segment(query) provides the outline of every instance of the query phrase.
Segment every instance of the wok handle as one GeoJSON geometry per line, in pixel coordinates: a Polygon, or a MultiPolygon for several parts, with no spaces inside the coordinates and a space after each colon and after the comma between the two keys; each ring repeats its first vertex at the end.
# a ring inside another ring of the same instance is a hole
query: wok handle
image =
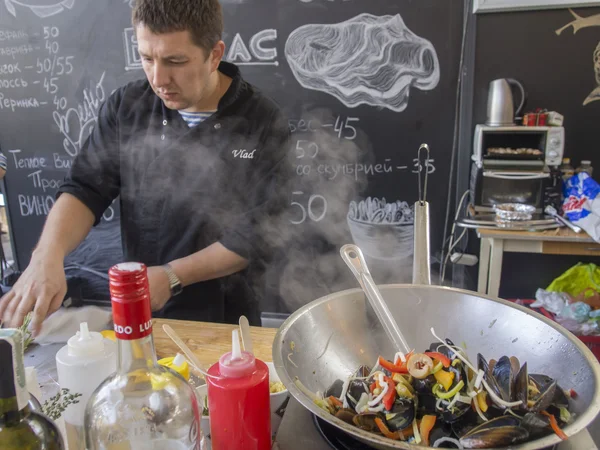
{"type": "Polygon", "coordinates": [[[413,276],[412,283],[419,285],[431,285],[430,262],[430,243],[429,220],[429,206],[428,202],[416,201],[414,208],[414,243],[413,276]]]}

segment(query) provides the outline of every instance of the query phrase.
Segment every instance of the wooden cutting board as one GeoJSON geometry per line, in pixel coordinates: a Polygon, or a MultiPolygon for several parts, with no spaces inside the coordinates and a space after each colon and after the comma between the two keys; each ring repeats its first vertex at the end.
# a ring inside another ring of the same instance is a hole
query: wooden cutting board
{"type": "MultiPolygon", "coordinates": [[[[235,325],[165,319],[153,319],[153,331],[154,341],[158,358],[174,356],[178,353],[182,353],[177,346],[166,334],[162,328],[164,324],[168,324],[190,348],[202,363],[207,367],[215,363],[225,353],[231,351],[231,335],[235,325]]],[[[277,329],[256,327],[250,327],[254,353],[257,358],[265,362],[272,362],[272,346],[277,329]]]]}

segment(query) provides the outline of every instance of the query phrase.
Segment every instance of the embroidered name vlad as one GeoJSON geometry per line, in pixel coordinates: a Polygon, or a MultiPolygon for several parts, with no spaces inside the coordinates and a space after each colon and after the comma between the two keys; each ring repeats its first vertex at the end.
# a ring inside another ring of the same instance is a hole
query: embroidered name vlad
{"type": "Polygon", "coordinates": [[[248,150],[244,149],[241,149],[237,150],[232,150],[233,157],[247,159],[253,159],[254,157],[254,153],[256,152],[256,148],[250,152],[248,150]]]}

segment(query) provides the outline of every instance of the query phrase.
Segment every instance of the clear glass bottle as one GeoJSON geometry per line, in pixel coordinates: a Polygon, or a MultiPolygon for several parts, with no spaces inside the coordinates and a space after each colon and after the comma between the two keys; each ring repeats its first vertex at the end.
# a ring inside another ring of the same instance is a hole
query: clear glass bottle
{"type": "Polygon", "coordinates": [[[149,289],[146,266],[138,263],[123,263],[112,267],[109,272],[109,278],[115,334],[117,339],[118,360],[116,373],[108,377],[91,396],[86,408],[84,422],[87,450],[200,450],[203,442],[200,426],[201,415],[196,395],[191,386],[178,373],[158,364],[153,342],[149,289]]]}
{"type": "Polygon", "coordinates": [[[0,334],[0,449],[5,450],[65,450],[61,435],[56,425],[44,415],[32,410],[29,404],[30,396],[26,387],[25,372],[23,362],[23,335],[18,329],[1,329],[0,334]]]}
{"type": "Polygon", "coordinates": [[[592,178],[593,168],[591,165],[591,161],[587,160],[582,160],[579,166],[576,170],[576,173],[584,172],[589,173],[587,174],[592,178]]]}
{"type": "Polygon", "coordinates": [[[575,174],[575,170],[571,164],[571,162],[570,158],[563,158],[562,163],[562,164],[559,168],[561,172],[563,181],[565,183],[575,174]]]}

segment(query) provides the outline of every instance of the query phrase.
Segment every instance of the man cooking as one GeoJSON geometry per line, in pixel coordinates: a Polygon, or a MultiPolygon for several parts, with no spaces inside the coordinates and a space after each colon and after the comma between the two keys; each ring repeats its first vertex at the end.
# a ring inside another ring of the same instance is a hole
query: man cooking
{"type": "Polygon", "coordinates": [[[130,83],[116,90],[100,109],[96,126],[74,161],[49,215],[29,265],[11,290],[0,301],[0,317],[9,327],[19,326],[28,312],[33,310],[32,329],[37,334],[44,319],[61,306],[66,292],[64,258],[80,244],[115,198],[120,197],[122,241],[125,260],[144,262],[148,267],[152,307],[157,317],[223,322],[244,312],[256,324],[258,314],[254,280],[260,280],[261,269],[269,253],[267,226],[269,219],[280,210],[283,200],[279,184],[285,177],[285,159],[289,134],[287,124],[277,106],[244,80],[236,66],[222,61],[225,47],[221,38],[223,27],[221,8],[217,0],[137,0],[133,13],[133,22],[146,79],[130,83]]]}

